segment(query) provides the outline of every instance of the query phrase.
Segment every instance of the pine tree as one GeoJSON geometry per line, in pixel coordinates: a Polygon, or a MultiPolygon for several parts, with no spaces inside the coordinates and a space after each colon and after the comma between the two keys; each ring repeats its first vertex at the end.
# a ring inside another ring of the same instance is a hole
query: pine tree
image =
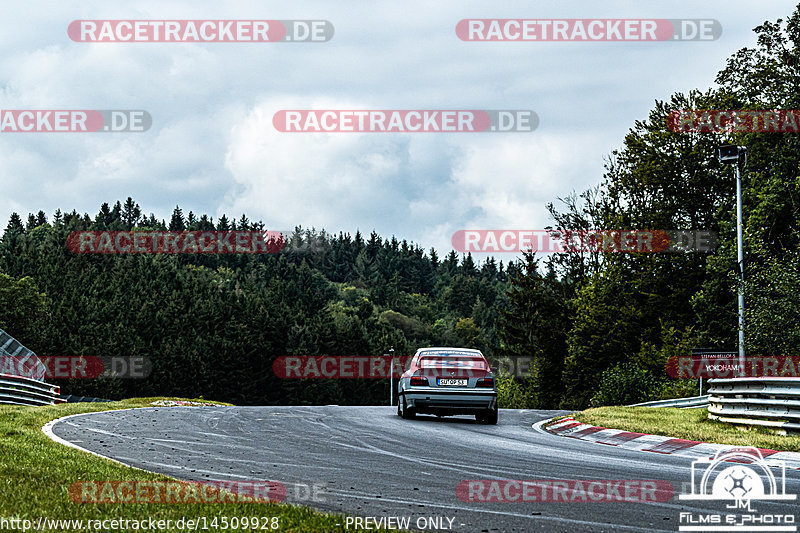
{"type": "Polygon", "coordinates": [[[473,259],[469,251],[466,256],[463,260],[461,266],[461,270],[464,276],[469,277],[475,277],[477,274],[477,268],[473,259]]]}
{"type": "Polygon", "coordinates": [[[370,238],[366,246],[366,251],[369,259],[373,260],[377,259],[378,252],[381,249],[382,243],[380,236],[373,230],[370,235],[370,238]]]}
{"type": "Polygon", "coordinates": [[[544,278],[538,271],[538,262],[533,253],[524,252],[522,270],[510,276],[511,286],[508,292],[508,307],[500,311],[496,334],[501,343],[495,354],[510,358],[516,371],[522,361],[531,361],[529,378],[522,378],[527,382],[531,405],[537,408],[556,408],[563,392],[561,378],[566,350],[566,333],[569,329],[568,309],[561,283],[552,268],[544,278]]]}
{"type": "Polygon", "coordinates": [[[122,209],[121,216],[121,220],[126,230],[130,230],[138,224],[141,216],[141,210],[138,204],[134,202],[132,198],[128,197],[122,209]]]}
{"type": "Polygon", "coordinates": [[[213,231],[215,228],[213,222],[213,218],[208,217],[205,213],[200,218],[197,225],[197,231],[213,231]]]}
{"type": "Polygon", "coordinates": [[[366,249],[362,249],[358,254],[354,263],[353,269],[356,279],[361,280],[365,285],[369,286],[375,281],[377,274],[377,268],[373,261],[369,259],[366,249]]]}
{"type": "Polygon", "coordinates": [[[163,224],[155,217],[154,213],[151,213],[146,222],[146,226],[153,230],[162,230],[166,229],[163,224]]]}
{"type": "Polygon", "coordinates": [[[447,256],[442,263],[443,273],[451,277],[457,273],[458,269],[458,256],[455,250],[451,250],[447,256]]]}
{"type": "Polygon", "coordinates": [[[12,212],[7,226],[5,230],[4,237],[7,235],[20,234],[24,233],[25,229],[21,218],[16,212],[12,212]]]}
{"type": "Polygon", "coordinates": [[[171,220],[168,227],[169,231],[184,231],[186,228],[184,219],[182,211],[179,206],[176,205],[175,209],[173,211],[172,215],[171,220]]]}
{"type": "Polygon", "coordinates": [[[438,269],[439,263],[438,255],[437,254],[435,248],[431,247],[429,254],[431,265],[434,271],[434,272],[438,269]]]}
{"type": "Polygon", "coordinates": [[[113,216],[109,204],[104,202],[101,206],[99,211],[95,218],[94,224],[96,228],[100,230],[104,230],[109,228],[113,220],[113,216]]]}
{"type": "Polygon", "coordinates": [[[119,230],[124,229],[121,220],[122,211],[122,207],[121,202],[117,201],[114,206],[111,213],[111,221],[109,224],[109,229],[115,230],[119,230]]]}

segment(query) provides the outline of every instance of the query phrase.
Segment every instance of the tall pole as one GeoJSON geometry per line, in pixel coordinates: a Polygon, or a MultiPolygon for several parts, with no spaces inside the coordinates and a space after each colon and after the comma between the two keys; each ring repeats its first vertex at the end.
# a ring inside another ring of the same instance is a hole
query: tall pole
{"type": "Polygon", "coordinates": [[[393,406],[393,357],[390,357],[390,364],[389,368],[390,378],[390,386],[389,390],[390,402],[390,407],[393,406]]]}
{"type": "Polygon", "coordinates": [[[746,377],[745,358],[744,315],[744,273],[742,207],[742,188],[741,165],[743,159],[746,167],[747,159],[747,147],[737,146],[733,144],[719,146],[718,151],[719,161],[724,164],[736,164],[736,206],[737,228],[737,265],[739,277],[738,282],[738,317],[739,377],[746,377]]]}
{"type": "Polygon", "coordinates": [[[742,189],[741,170],[738,160],[736,166],[736,170],[737,182],[736,186],[737,198],[737,265],[739,273],[738,302],[738,340],[740,377],[746,376],[745,361],[744,313],[744,270],[743,247],[742,214],[742,189]]]}
{"type": "Polygon", "coordinates": [[[393,381],[394,359],[394,348],[390,348],[388,355],[390,356],[389,375],[390,373],[390,387],[389,391],[390,399],[390,407],[393,406],[393,381]]]}

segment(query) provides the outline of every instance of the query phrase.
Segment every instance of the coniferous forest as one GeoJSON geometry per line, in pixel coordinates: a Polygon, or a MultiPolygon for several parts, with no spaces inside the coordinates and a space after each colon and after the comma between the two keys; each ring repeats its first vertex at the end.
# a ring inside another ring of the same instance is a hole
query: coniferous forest
{"type": "Polygon", "coordinates": [[[716,159],[719,144],[734,143],[749,149],[743,184],[746,326],[748,355],[800,355],[800,133],[691,133],[670,131],[666,122],[671,111],[689,109],[800,109],[800,9],[787,19],[756,27],[757,45],[737,51],[720,70],[713,89],[689,91],[655,103],[648,116],[634,123],[617,150],[609,155],[598,187],[555,198],[548,206],[555,229],[681,229],[713,231],[719,235],[719,247],[714,253],[600,253],[509,256],[477,262],[469,255],[423,249],[401,237],[338,233],[297,228],[281,253],[256,255],[95,255],[70,253],[65,243],[69,232],[84,230],[265,230],[264,223],[224,216],[215,219],[176,207],[169,221],[146,215],[133,198],[107,200],[93,216],[71,210],[11,216],[0,241],[0,326],[40,355],[145,356],[153,361],[153,373],[146,380],[75,380],[60,382],[64,393],[109,398],[161,395],[200,397],[243,404],[388,404],[387,380],[280,380],[271,372],[273,359],[286,355],[381,355],[393,346],[396,355],[411,355],[418,346],[441,345],[479,348],[493,358],[531,357],[534,362],[529,377],[504,376],[499,383],[503,407],[546,408],[628,403],[696,392],[696,383],[672,381],[664,373],[667,359],[696,347],[736,349],[736,303],[735,178],[733,170],[716,159]]]}
{"type": "Polygon", "coordinates": [[[442,259],[407,242],[370,235],[333,235],[298,228],[279,254],[139,255],[74,254],[64,246],[69,232],[85,230],[172,230],[263,230],[263,224],[221,217],[215,224],[206,216],[184,215],[177,206],[169,223],[142,218],[139,206],[129,197],[125,203],[103,204],[95,217],[56,212],[50,221],[41,212],[26,223],[13,215],[2,239],[3,283],[15,289],[2,314],[2,326],[40,355],[147,356],[153,363],[153,374],[145,380],[74,380],[63,387],[75,394],[113,396],[177,394],[229,400],[239,403],[374,403],[387,397],[387,383],[364,380],[278,380],[272,373],[272,362],[280,355],[381,355],[393,346],[397,355],[412,355],[417,346],[436,345],[476,346],[491,353],[498,310],[503,308],[509,273],[514,275],[516,266],[486,261],[479,269],[469,256],[460,260],[454,251],[442,259]]]}

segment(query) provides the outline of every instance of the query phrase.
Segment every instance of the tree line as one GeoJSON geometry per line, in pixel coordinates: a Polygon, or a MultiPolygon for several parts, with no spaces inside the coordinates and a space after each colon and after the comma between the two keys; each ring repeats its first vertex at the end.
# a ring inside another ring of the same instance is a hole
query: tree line
{"type": "Polygon", "coordinates": [[[130,197],[123,203],[103,204],[96,215],[54,212],[51,222],[43,211],[28,217],[27,223],[13,213],[0,241],[0,291],[7,301],[0,308],[0,325],[41,356],[149,357],[154,369],[148,380],[70,380],[61,384],[64,392],[85,396],[110,397],[163,395],[202,396],[239,403],[312,403],[373,404],[386,399],[387,381],[343,380],[279,380],[273,373],[272,362],[283,355],[379,355],[394,347],[396,355],[411,355],[419,345],[474,346],[491,355],[498,309],[502,308],[509,277],[516,275],[517,263],[489,260],[478,266],[470,255],[461,258],[453,251],[440,260],[435,250],[426,251],[415,244],[371,233],[369,237],[296,228],[280,253],[244,255],[76,254],[66,248],[66,238],[73,231],[187,231],[224,230],[265,231],[263,222],[250,222],[244,214],[239,220],[194,215],[176,207],[169,222],[143,216],[140,206],[130,197]]]}

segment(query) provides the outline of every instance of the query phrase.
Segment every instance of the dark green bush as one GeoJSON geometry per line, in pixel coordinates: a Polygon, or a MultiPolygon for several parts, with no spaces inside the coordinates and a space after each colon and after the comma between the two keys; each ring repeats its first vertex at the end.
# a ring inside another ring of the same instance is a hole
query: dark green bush
{"type": "Polygon", "coordinates": [[[597,393],[591,398],[591,406],[596,407],[610,405],[627,405],[661,398],[664,385],[663,380],[654,376],[649,372],[629,363],[621,363],[603,372],[599,389],[597,393]]]}

